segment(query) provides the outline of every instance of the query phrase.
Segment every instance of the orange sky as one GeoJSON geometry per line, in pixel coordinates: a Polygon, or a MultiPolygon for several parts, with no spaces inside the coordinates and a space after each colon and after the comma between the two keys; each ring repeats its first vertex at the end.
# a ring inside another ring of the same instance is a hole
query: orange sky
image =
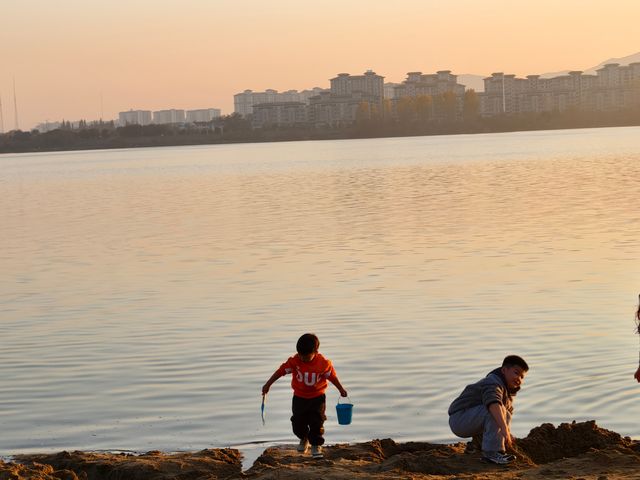
{"type": "Polygon", "coordinates": [[[369,68],[395,82],[402,81],[408,71],[434,72],[441,69],[484,75],[498,70],[522,75],[572,69],[586,69],[612,57],[621,57],[640,51],[640,0],[540,0],[534,3],[508,0],[459,0],[452,2],[425,0],[326,0],[320,3],[297,0],[0,0],[0,97],[2,101],[5,131],[14,127],[12,78],[16,79],[20,127],[25,130],[44,120],[100,118],[102,93],[105,120],[116,118],[118,111],[132,109],[193,108],[220,107],[225,114],[233,112],[233,94],[245,89],[262,90],[269,88],[280,90],[328,87],[328,79],[339,72],[360,73],[369,68]]]}

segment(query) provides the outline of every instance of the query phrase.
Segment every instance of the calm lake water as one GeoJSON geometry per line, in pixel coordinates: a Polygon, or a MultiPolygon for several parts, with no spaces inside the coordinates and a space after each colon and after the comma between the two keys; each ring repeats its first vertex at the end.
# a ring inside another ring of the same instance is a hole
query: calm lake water
{"type": "Polygon", "coordinates": [[[0,155],[0,372],[0,455],[68,449],[187,450],[262,442],[291,442],[289,378],[278,380],[268,397],[266,426],[260,420],[260,387],[294,349],[298,335],[311,330],[320,336],[322,352],[333,361],[355,407],[352,426],[337,426],[334,405],[339,394],[332,386],[328,392],[327,443],[391,437],[401,440],[455,441],[447,426],[447,406],[466,384],[486,375],[508,353],[522,354],[532,367],[516,403],[514,434],[522,436],[539,423],[592,419],[627,436],[640,437],[640,388],[632,377],[638,362],[638,338],[633,333],[633,316],[640,284],[640,127],[498,134],[0,155]]]}

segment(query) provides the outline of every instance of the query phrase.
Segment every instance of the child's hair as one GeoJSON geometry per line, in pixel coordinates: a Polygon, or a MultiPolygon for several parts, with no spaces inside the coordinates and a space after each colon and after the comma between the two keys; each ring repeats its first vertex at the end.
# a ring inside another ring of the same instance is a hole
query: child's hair
{"type": "Polygon", "coordinates": [[[503,359],[502,367],[506,367],[508,368],[512,367],[517,366],[521,367],[525,372],[529,370],[529,367],[525,360],[519,356],[515,355],[508,355],[503,359]]]}
{"type": "Polygon", "coordinates": [[[297,352],[301,355],[307,355],[313,353],[317,353],[320,343],[318,338],[315,334],[309,333],[305,333],[299,338],[297,342],[296,347],[297,352]]]}

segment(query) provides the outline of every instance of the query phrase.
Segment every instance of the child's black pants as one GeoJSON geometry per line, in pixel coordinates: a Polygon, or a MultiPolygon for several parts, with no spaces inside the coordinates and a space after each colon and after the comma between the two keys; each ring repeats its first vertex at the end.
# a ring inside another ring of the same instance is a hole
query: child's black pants
{"type": "Polygon", "coordinates": [[[323,424],[326,419],[325,413],[326,405],[326,397],[324,394],[317,397],[309,399],[299,397],[294,395],[292,402],[292,415],[291,420],[294,434],[300,439],[307,438],[310,444],[318,446],[325,444],[323,436],[324,432],[323,424]]]}

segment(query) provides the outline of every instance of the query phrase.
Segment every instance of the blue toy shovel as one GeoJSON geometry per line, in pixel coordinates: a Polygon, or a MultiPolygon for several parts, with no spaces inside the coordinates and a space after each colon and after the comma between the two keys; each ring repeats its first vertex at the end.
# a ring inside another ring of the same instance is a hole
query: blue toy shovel
{"type": "Polygon", "coordinates": [[[261,416],[263,427],[265,424],[265,408],[266,394],[263,394],[262,396],[261,411],[261,416]]]}

